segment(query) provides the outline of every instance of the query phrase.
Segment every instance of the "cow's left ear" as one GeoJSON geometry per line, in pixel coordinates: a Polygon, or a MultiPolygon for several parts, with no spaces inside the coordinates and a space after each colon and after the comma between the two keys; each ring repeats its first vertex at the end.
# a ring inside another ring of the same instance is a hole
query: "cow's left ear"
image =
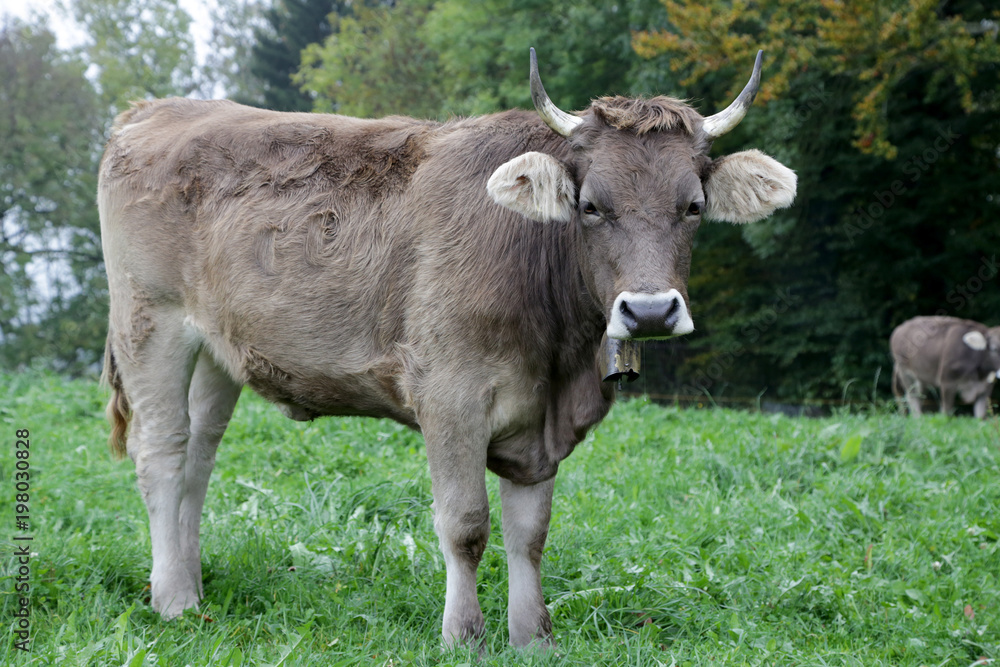
{"type": "Polygon", "coordinates": [[[963,335],[962,339],[965,344],[970,348],[977,351],[981,351],[986,350],[988,345],[986,337],[980,331],[970,331],[963,335]]]}
{"type": "Polygon", "coordinates": [[[766,218],[779,208],[786,208],[792,204],[796,193],[797,176],[794,172],[772,158],[757,150],[750,150],[722,157],[712,162],[707,179],[704,185],[707,208],[705,214],[711,220],[739,223],[750,223],[766,218]]]}
{"type": "Polygon", "coordinates": [[[487,183],[487,191],[498,204],[538,222],[570,221],[575,203],[575,185],[566,166],[553,156],[538,152],[528,152],[512,159],[497,168],[487,183]]]}

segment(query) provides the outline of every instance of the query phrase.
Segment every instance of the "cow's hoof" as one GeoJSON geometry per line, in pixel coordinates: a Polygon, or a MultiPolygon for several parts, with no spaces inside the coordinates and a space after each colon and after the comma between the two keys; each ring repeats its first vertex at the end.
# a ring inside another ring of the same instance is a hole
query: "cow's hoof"
{"type": "Polygon", "coordinates": [[[556,645],[551,636],[537,637],[526,643],[517,644],[512,641],[510,645],[521,651],[540,653],[546,655],[551,655],[556,654],[556,645]]]}
{"type": "Polygon", "coordinates": [[[162,594],[158,595],[154,592],[151,603],[154,610],[159,613],[164,620],[172,620],[182,615],[185,610],[191,608],[197,608],[199,597],[196,591],[170,594],[162,594]]]}
{"type": "Polygon", "coordinates": [[[485,646],[485,626],[484,622],[481,618],[476,621],[474,620],[461,625],[460,627],[449,627],[443,630],[442,635],[445,647],[449,649],[461,647],[465,647],[483,653],[485,646]]]}

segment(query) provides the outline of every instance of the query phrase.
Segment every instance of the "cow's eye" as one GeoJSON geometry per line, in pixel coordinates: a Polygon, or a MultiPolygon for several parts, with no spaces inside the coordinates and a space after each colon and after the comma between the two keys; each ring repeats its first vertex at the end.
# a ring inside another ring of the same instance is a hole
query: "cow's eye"
{"type": "Polygon", "coordinates": [[[692,202],[689,206],[686,213],[690,216],[698,216],[702,214],[703,210],[703,205],[699,202],[692,202]]]}
{"type": "Polygon", "coordinates": [[[590,202],[582,202],[582,212],[587,215],[598,215],[598,211],[596,207],[590,202]]]}

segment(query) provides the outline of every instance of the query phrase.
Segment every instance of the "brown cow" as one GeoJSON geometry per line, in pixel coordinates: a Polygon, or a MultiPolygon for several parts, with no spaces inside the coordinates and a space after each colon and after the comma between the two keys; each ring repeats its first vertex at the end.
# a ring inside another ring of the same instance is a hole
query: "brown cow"
{"type": "Polygon", "coordinates": [[[198,526],[215,453],[242,387],[247,384],[295,420],[335,414],[389,417],[423,432],[432,481],[434,518],[448,573],[442,635],[448,643],[481,637],[485,626],[476,593],[476,571],[490,532],[485,470],[500,475],[504,538],[509,570],[509,634],[513,645],[550,641],[551,626],[539,582],[557,465],[609,410],[614,387],[601,381],[596,360],[603,339],[665,338],[693,331],[686,289],[693,238],[702,218],[751,223],[793,202],[795,173],[756,150],[710,160],[711,141],[739,123],[758,89],[760,54],[749,85],[729,108],[707,119],[674,98],[600,98],[578,116],[558,110],[544,94],[532,51],[531,86],[538,113],[517,110],[441,123],[398,117],[369,120],[319,114],[270,112],[221,101],[174,99],[140,103],[117,118],[100,170],[99,204],[111,302],[106,368],[114,393],[109,405],[113,446],[124,454],[127,420],[132,417],[127,446],[151,520],[153,607],[168,619],[197,604],[202,594],[198,526]]]}
{"type": "Polygon", "coordinates": [[[898,326],[891,335],[890,346],[894,362],[893,391],[899,401],[904,395],[912,416],[921,415],[920,398],[925,385],[939,388],[941,414],[952,414],[956,393],[967,403],[974,404],[974,415],[982,420],[987,414],[989,401],[1000,366],[1000,327],[989,328],[975,321],[943,316],[914,317],[898,326]]]}

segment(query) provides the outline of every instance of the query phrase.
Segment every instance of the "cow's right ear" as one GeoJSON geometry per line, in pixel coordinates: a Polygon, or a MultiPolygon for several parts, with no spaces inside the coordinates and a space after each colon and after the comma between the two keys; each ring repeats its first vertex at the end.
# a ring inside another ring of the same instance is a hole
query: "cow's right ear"
{"type": "Polygon", "coordinates": [[[497,168],[487,183],[487,190],[496,203],[538,222],[567,222],[571,220],[575,202],[575,185],[566,166],[553,156],[538,152],[528,152],[514,158],[497,168]]]}

